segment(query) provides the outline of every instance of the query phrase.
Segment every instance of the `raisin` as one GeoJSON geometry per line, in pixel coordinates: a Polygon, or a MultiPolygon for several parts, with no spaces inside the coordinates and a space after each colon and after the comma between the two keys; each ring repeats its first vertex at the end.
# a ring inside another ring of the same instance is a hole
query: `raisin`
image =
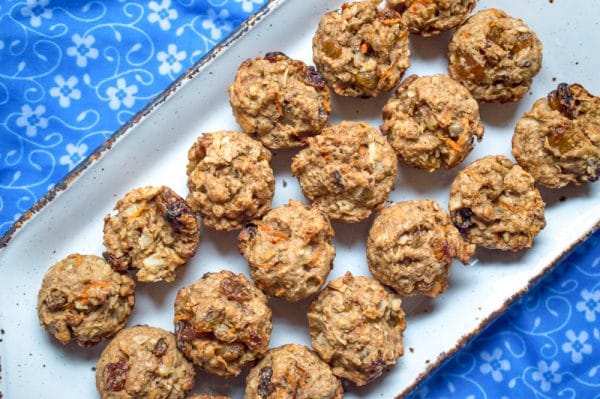
{"type": "Polygon", "coordinates": [[[360,46],[360,50],[362,54],[369,57],[373,55],[374,53],[374,51],[372,47],[369,43],[365,42],[362,42],[360,46]]]}
{"type": "Polygon", "coordinates": [[[248,223],[245,227],[243,232],[241,233],[244,233],[248,235],[249,239],[254,239],[256,236],[258,232],[258,227],[256,224],[252,223],[248,223]]]}
{"type": "Polygon", "coordinates": [[[354,75],[356,82],[361,86],[367,88],[372,89],[376,88],[379,81],[376,72],[372,71],[373,72],[360,72],[354,75]]]}
{"type": "Polygon", "coordinates": [[[267,398],[273,391],[273,387],[271,381],[272,376],[273,372],[271,367],[262,367],[259,372],[259,383],[257,391],[258,395],[262,398],[267,398]]]}
{"type": "Polygon", "coordinates": [[[227,278],[226,278],[221,282],[220,287],[221,290],[226,296],[229,300],[240,301],[249,301],[252,297],[250,288],[246,282],[239,276],[232,276],[227,278]]]}
{"type": "Polygon", "coordinates": [[[575,135],[571,133],[570,125],[564,125],[563,124],[550,127],[547,135],[548,143],[551,147],[558,149],[561,154],[567,153],[578,146],[577,140],[575,135]]]}
{"type": "Polygon", "coordinates": [[[107,389],[114,392],[120,391],[124,389],[128,372],[129,370],[129,366],[126,360],[120,357],[117,362],[113,363],[108,363],[104,369],[103,374],[104,379],[107,389]]]}
{"type": "Polygon", "coordinates": [[[103,257],[116,272],[124,273],[128,270],[129,266],[129,262],[125,256],[121,257],[117,257],[105,250],[102,254],[103,257]]]}
{"type": "Polygon", "coordinates": [[[63,293],[57,290],[53,290],[49,296],[45,300],[47,306],[49,310],[53,312],[59,311],[65,309],[68,302],[68,297],[63,293]]]}
{"type": "Polygon", "coordinates": [[[332,176],[334,180],[335,185],[341,189],[344,189],[343,181],[342,180],[342,176],[340,172],[336,170],[334,170],[332,174],[332,176]]]}
{"type": "Polygon", "coordinates": [[[279,122],[285,125],[292,126],[294,126],[296,122],[296,116],[293,109],[289,104],[287,101],[283,103],[282,109],[282,113],[280,119],[279,117],[279,122]]]}
{"type": "Polygon", "coordinates": [[[189,323],[184,321],[181,321],[175,324],[175,333],[177,340],[177,345],[180,350],[184,351],[185,344],[193,341],[197,336],[193,328],[189,323]]]}
{"type": "Polygon", "coordinates": [[[473,211],[469,208],[459,208],[455,213],[453,222],[462,235],[468,234],[469,230],[474,226],[474,222],[472,221],[473,211]]]}
{"type": "Polygon", "coordinates": [[[157,199],[157,204],[158,208],[168,222],[176,232],[183,232],[195,229],[196,225],[196,219],[189,205],[180,197],[169,189],[165,189],[157,199]]]}
{"type": "Polygon", "coordinates": [[[154,349],[152,351],[153,355],[160,358],[161,357],[165,354],[168,348],[168,344],[167,344],[165,339],[164,338],[160,338],[155,345],[154,349]]]}
{"type": "Polygon", "coordinates": [[[263,342],[261,337],[259,333],[255,330],[250,330],[246,335],[246,336],[244,340],[246,344],[249,348],[253,350],[259,348],[262,344],[263,342]]]}
{"type": "Polygon", "coordinates": [[[333,58],[337,58],[341,56],[342,52],[342,49],[340,45],[335,41],[330,39],[326,39],[323,43],[323,50],[325,54],[329,57],[333,58]]]}
{"type": "Polygon", "coordinates": [[[323,77],[316,69],[316,68],[312,66],[308,66],[305,70],[305,78],[306,83],[314,87],[319,88],[324,88],[325,86],[325,81],[323,77]]]}
{"type": "Polygon", "coordinates": [[[266,53],[264,58],[268,61],[272,63],[274,63],[278,61],[280,57],[289,58],[283,52],[279,52],[278,51],[274,52],[270,52],[266,53]]]}
{"type": "Polygon", "coordinates": [[[567,117],[571,119],[573,118],[576,105],[575,100],[568,84],[566,83],[562,83],[558,85],[557,89],[549,93],[547,99],[549,106],[553,109],[558,111],[567,117]]]}
{"type": "Polygon", "coordinates": [[[385,365],[385,362],[380,358],[376,358],[372,363],[367,366],[365,370],[368,376],[369,380],[372,380],[378,377],[383,373],[383,369],[385,365]]]}

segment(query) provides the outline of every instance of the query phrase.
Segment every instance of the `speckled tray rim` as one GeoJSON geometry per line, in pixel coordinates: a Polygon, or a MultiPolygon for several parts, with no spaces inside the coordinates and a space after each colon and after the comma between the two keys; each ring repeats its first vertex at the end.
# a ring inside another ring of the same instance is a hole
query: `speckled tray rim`
{"type": "MultiPolygon", "coordinates": [[[[61,180],[15,222],[0,239],[0,253],[17,233],[49,204],[53,201],[85,172],[88,168],[102,157],[122,138],[129,133],[147,117],[190,81],[208,65],[234,44],[256,25],[287,0],[271,0],[245,21],[233,32],[198,61],[132,117],[91,154],[75,168],[61,180]]],[[[512,295],[497,309],[481,320],[477,327],[469,333],[462,336],[450,350],[441,353],[435,360],[431,361],[425,370],[417,376],[413,382],[405,388],[397,395],[396,399],[404,398],[414,390],[418,385],[429,377],[442,365],[449,360],[462,348],[478,335],[513,304],[522,297],[552,269],[574,249],[600,228],[600,215],[594,226],[562,251],[560,255],[547,264],[540,272],[528,280],[526,287],[512,295]]],[[[2,379],[2,366],[0,358],[0,382],[2,379]]],[[[2,392],[0,392],[0,399],[4,398],[2,392]]]]}

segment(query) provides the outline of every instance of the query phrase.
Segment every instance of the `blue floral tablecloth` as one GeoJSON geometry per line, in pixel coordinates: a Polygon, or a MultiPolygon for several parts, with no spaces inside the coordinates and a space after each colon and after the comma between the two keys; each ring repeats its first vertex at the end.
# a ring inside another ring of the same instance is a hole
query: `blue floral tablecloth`
{"type": "MultiPolygon", "coordinates": [[[[104,0],[82,1],[58,0],[0,1],[0,233],[4,232],[55,184],[152,98],[263,5],[266,0],[104,0]]],[[[445,365],[411,395],[411,399],[470,398],[600,398],[600,232],[596,232],[537,286],[445,365]]]]}

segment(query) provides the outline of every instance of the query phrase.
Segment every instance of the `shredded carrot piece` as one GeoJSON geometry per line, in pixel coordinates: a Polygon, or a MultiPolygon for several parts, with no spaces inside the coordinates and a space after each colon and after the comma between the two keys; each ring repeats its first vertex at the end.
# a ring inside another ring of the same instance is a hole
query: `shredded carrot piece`
{"type": "Polygon", "coordinates": [[[393,19],[385,19],[381,21],[383,25],[389,26],[398,24],[402,22],[402,19],[400,18],[395,18],[393,19]]]}
{"type": "Polygon", "coordinates": [[[325,104],[325,109],[327,113],[331,112],[331,106],[330,101],[326,101],[325,104]]]}
{"type": "Polygon", "coordinates": [[[128,222],[130,222],[132,221],[139,216],[144,212],[150,209],[145,202],[141,206],[139,206],[137,210],[132,214],[128,217],[128,222]]]}
{"type": "Polygon", "coordinates": [[[175,318],[176,321],[187,320],[191,318],[193,316],[190,314],[179,314],[181,315],[176,315],[175,318]]]}
{"type": "Polygon", "coordinates": [[[461,152],[462,151],[462,147],[453,140],[449,138],[443,138],[444,141],[449,147],[457,152],[461,152]]]}
{"type": "Polygon", "coordinates": [[[75,254],[75,266],[77,267],[81,266],[82,262],[82,256],[79,254],[75,254]]]}
{"type": "Polygon", "coordinates": [[[276,230],[271,227],[267,225],[261,224],[259,224],[258,228],[260,229],[258,230],[265,232],[283,240],[288,239],[288,235],[280,231],[276,230]]]}
{"type": "Polygon", "coordinates": [[[515,208],[511,205],[502,201],[498,201],[498,205],[502,207],[511,211],[511,212],[515,212],[515,208]]]}
{"type": "Polygon", "coordinates": [[[362,54],[367,54],[369,50],[369,45],[367,43],[363,42],[360,46],[360,50],[362,54]]]}
{"type": "Polygon", "coordinates": [[[368,147],[365,145],[361,145],[360,147],[359,145],[358,153],[362,156],[364,156],[366,154],[367,150],[368,147]]]}

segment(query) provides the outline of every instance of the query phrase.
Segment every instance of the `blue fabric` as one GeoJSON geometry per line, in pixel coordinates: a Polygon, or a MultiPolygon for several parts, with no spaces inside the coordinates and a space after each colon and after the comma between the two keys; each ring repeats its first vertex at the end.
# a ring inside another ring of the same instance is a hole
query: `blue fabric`
{"type": "MultiPolygon", "coordinates": [[[[251,14],[262,6],[265,0],[99,0],[84,2],[65,0],[0,0],[0,233],[5,232],[16,219],[135,113],[251,14]]],[[[411,399],[472,398],[600,398],[600,233],[596,233],[552,273],[411,395],[411,399]]]]}
{"type": "Polygon", "coordinates": [[[34,0],[20,1],[0,0],[0,234],[4,233],[21,214],[37,202],[46,192],[150,100],[264,4],[266,0],[105,0],[83,1],[61,0],[34,0]]]}
{"type": "Polygon", "coordinates": [[[547,276],[481,334],[441,368],[411,395],[408,399],[434,399],[457,398],[479,399],[490,398],[541,398],[600,399],[600,229],[564,260],[547,276]]]}

